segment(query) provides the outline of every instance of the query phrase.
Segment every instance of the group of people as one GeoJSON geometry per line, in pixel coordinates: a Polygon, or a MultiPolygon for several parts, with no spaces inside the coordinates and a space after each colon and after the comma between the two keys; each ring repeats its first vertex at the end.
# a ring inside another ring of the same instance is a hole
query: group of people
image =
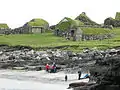
{"type": "Polygon", "coordinates": [[[51,67],[49,64],[46,64],[45,68],[47,72],[52,73],[56,73],[57,70],[56,65],[54,62],[51,67]]]}
{"type": "MultiPolygon", "coordinates": [[[[56,65],[54,62],[52,65],[46,64],[45,68],[47,72],[52,73],[56,73],[57,70],[56,65]]],[[[81,76],[82,73],[80,69],[78,72],[78,80],[85,79],[86,78],[90,78],[89,74],[87,72],[83,77],[82,79],[81,76]]],[[[66,74],[65,76],[65,81],[69,80],[68,79],[68,76],[66,74]]]]}

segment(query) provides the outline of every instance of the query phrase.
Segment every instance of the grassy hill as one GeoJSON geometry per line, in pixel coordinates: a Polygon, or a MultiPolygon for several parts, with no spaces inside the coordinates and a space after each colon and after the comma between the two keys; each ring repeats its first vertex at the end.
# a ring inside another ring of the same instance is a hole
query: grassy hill
{"type": "Polygon", "coordinates": [[[25,46],[30,46],[34,48],[38,48],[41,47],[42,49],[45,48],[47,49],[48,47],[51,48],[56,48],[56,47],[61,49],[64,50],[69,50],[76,51],[76,52],[80,51],[84,48],[89,47],[89,48],[98,47],[100,49],[104,49],[113,47],[120,46],[120,28],[116,28],[110,31],[113,32],[116,36],[114,38],[110,39],[106,39],[101,41],[97,40],[89,41],[80,41],[78,42],[66,40],[65,38],[55,36],[51,33],[37,34],[28,34],[12,35],[6,35],[0,36],[0,44],[6,44],[12,46],[20,45],[25,46]]]}

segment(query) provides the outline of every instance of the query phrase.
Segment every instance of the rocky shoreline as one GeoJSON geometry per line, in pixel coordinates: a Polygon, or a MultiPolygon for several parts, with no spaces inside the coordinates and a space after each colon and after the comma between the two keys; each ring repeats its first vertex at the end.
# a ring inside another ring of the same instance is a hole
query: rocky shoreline
{"type": "Polygon", "coordinates": [[[25,70],[23,69],[30,70],[39,70],[44,69],[44,68],[46,64],[47,63],[52,64],[54,61],[57,65],[57,68],[60,69],[71,68],[75,67],[79,68],[85,66],[90,65],[94,63],[93,57],[95,52],[94,51],[90,53],[75,53],[71,51],[62,51],[55,49],[50,49],[42,51],[37,51],[30,47],[19,46],[15,46],[11,47],[6,45],[1,45],[0,48],[0,68],[5,69],[21,69],[25,70]]]}
{"type": "Polygon", "coordinates": [[[71,51],[63,51],[55,49],[50,49],[42,51],[37,51],[30,47],[18,46],[11,47],[6,45],[1,45],[0,48],[0,68],[3,69],[8,69],[27,70],[41,70],[45,68],[46,63],[52,64],[54,61],[57,65],[58,70],[65,70],[71,73],[77,72],[79,68],[82,68],[83,71],[88,70],[90,71],[90,76],[91,74],[90,81],[91,81],[97,82],[93,84],[89,84],[89,83],[82,87],[78,85],[77,87],[73,87],[74,89],[75,90],[114,90],[120,90],[120,50],[119,48],[115,49],[102,50],[98,50],[95,48],[90,49],[88,48],[84,49],[83,52],[75,53],[71,51]]]}

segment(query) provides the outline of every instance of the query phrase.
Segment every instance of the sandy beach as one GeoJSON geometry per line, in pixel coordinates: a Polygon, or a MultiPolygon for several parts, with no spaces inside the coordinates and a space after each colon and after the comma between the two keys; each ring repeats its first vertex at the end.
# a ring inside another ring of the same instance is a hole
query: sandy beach
{"type": "MultiPolygon", "coordinates": [[[[67,90],[67,88],[69,84],[69,83],[74,82],[79,82],[83,81],[86,82],[89,80],[87,79],[81,80],[77,80],[77,73],[73,74],[69,74],[63,72],[53,73],[47,73],[47,72],[43,70],[44,71],[25,71],[9,70],[0,70],[0,90],[67,90]],[[67,74],[68,76],[68,80],[66,83],[64,80],[64,76],[67,74]]],[[[85,75],[83,73],[81,77],[85,75]]]]}

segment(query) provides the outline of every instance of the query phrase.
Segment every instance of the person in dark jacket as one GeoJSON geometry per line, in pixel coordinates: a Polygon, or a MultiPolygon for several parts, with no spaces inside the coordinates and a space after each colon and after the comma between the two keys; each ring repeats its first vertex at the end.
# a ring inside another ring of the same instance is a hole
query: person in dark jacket
{"type": "Polygon", "coordinates": [[[66,74],[65,76],[65,81],[67,81],[68,80],[68,76],[66,74]]]}
{"type": "Polygon", "coordinates": [[[54,62],[52,66],[53,72],[54,73],[56,73],[56,63],[54,62]]]}
{"type": "Polygon", "coordinates": [[[80,80],[81,74],[81,70],[79,70],[78,73],[78,80],[80,80]]]}
{"type": "Polygon", "coordinates": [[[54,62],[51,67],[50,73],[56,73],[56,69],[57,71],[56,66],[55,62],[54,62]]]}

